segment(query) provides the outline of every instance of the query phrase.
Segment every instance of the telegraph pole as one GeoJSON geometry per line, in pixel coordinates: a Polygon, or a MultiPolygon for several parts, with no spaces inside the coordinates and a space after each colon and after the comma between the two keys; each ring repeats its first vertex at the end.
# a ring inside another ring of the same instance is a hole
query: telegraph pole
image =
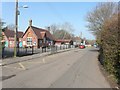
{"type": "Polygon", "coordinates": [[[15,25],[14,38],[14,57],[18,56],[17,55],[17,51],[18,41],[18,0],[16,0],[15,5],[16,3],[15,10],[15,25]]]}
{"type": "MultiPolygon", "coordinates": [[[[15,24],[14,37],[14,57],[18,56],[17,55],[17,52],[19,52],[19,44],[18,31],[18,15],[20,15],[18,8],[21,8],[19,7],[18,6],[18,0],[16,0],[15,3],[15,24]]],[[[26,5],[22,6],[20,7],[22,8],[28,8],[28,6],[26,5]]]]}
{"type": "Polygon", "coordinates": [[[80,38],[82,39],[82,31],[80,34],[80,38]]]}

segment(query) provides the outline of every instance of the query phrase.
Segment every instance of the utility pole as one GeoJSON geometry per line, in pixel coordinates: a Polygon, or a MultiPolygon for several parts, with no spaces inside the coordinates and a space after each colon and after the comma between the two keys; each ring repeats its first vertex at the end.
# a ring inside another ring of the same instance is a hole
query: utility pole
{"type": "Polygon", "coordinates": [[[80,38],[82,39],[82,31],[80,34],[80,38]]]}
{"type": "Polygon", "coordinates": [[[18,0],[16,0],[15,5],[16,3],[15,12],[15,25],[14,38],[14,57],[18,56],[17,55],[17,51],[18,41],[18,0]]]}
{"type": "Polygon", "coordinates": [[[20,15],[20,13],[18,9],[19,8],[28,8],[28,6],[26,5],[19,7],[18,6],[18,0],[16,0],[15,3],[15,24],[14,37],[14,57],[18,56],[17,55],[17,50],[19,53],[19,44],[18,31],[18,15],[20,15]]]}

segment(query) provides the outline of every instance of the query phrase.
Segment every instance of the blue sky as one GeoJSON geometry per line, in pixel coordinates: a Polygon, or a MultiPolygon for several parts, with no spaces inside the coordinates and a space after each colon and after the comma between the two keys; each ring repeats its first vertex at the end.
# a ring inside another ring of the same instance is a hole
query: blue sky
{"type": "MultiPolygon", "coordinates": [[[[43,28],[52,24],[61,24],[67,22],[71,23],[73,26],[75,30],[74,33],[77,37],[82,31],[83,37],[86,37],[88,39],[94,39],[94,36],[90,33],[86,27],[87,23],[85,20],[85,18],[88,12],[92,10],[98,3],[99,2],[19,2],[19,6],[27,5],[30,7],[26,9],[22,8],[19,8],[20,13],[19,18],[19,30],[24,31],[25,33],[25,31],[28,26],[28,22],[31,18],[33,22],[33,25],[39,27],[43,28]]],[[[2,18],[5,23],[6,21],[6,25],[13,24],[14,24],[15,20],[15,2],[2,2],[2,18]]]]}

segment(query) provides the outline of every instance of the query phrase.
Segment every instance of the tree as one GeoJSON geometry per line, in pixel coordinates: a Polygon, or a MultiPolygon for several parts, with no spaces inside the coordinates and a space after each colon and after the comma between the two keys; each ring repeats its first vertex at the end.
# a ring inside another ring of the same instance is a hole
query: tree
{"type": "Polygon", "coordinates": [[[3,47],[1,40],[2,42],[3,37],[2,34],[2,30],[5,23],[6,22],[2,22],[1,18],[0,21],[0,59],[2,55],[2,45],[3,47]]]}
{"type": "Polygon", "coordinates": [[[11,24],[7,25],[7,28],[10,30],[14,30],[15,29],[15,25],[14,24],[11,24]]]}
{"type": "Polygon", "coordinates": [[[119,17],[118,10],[118,5],[119,4],[110,2],[108,3],[100,3],[93,11],[89,13],[87,17],[87,21],[89,22],[88,27],[90,31],[92,31],[97,38],[97,40],[100,45],[101,46],[99,52],[100,50],[100,63],[101,61],[104,67],[110,74],[114,75],[118,81],[119,83],[120,81],[120,39],[119,41],[120,32],[118,22],[119,22],[118,17],[119,19],[118,15],[119,17]]]}
{"type": "Polygon", "coordinates": [[[87,26],[90,31],[95,35],[96,35],[96,38],[101,40],[101,31],[103,28],[104,22],[108,19],[112,17],[112,15],[118,12],[118,8],[116,7],[118,7],[117,3],[109,2],[105,2],[107,3],[99,3],[94,10],[88,13],[87,16],[86,21],[87,19],[88,25],[87,26]]]}
{"type": "Polygon", "coordinates": [[[5,22],[2,22],[1,18],[0,21],[0,46],[2,46],[1,43],[2,37],[3,39],[2,33],[4,26],[5,22]]]}
{"type": "Polygon", "coordinates": [[[65,22],[65,23],[61,25],[61,30],[64,30],[65,32],[63,36],[63,40],[64,39],[69,37],[70,40],[72,33],[73,35],[74,30],[72,24],[68,23],[70,22],[65,22]]]}
{"type": "Polygon", "coordinates": [[[59,24],[54,24],[50,25],[50,31],[56,39],[70,39],[74,36],[73,31],[74,31],[73,27],[70,23],[66,22],[62,24],[57,25],[59,24]]]}
{"type": "Polygon", "coordinates": [[[50,32],[54,35],[57,30],[59,30],[59,25],[55,24],[52,24],[50,27],[50,32]]]}
{"type": "Polygon", "coordinates": [[[118,79],[119,81],[120,79],[120,39],[119,41],[120,32],[119,28],[120,26],[118,24],[120,21],[118,19],[118,14],[114,14],[110,19],[105,22],[104,26],[104,30],[102,30],[102,41],[103,39],[102,44],[104,59],[104,65],[107,71],[108,69],[109,73],[114,74],[118,79]]]}

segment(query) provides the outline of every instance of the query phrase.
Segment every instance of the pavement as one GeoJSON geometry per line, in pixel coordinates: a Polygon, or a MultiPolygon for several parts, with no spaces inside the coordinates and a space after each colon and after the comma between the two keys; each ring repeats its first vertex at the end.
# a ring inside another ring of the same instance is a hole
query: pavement
{"type": "Polygon", "coordinates": [[[12,58],[7,58],[2,60],[1,58],[0,63],[0,68],[1,66],[0,71],[1,71],[0,74],[0,88],[2,88],[2,81],[13,77],[17,75],[15,74],[22,72],[22,71],[28,69],[24,67],[26,66],[23,66],[24,61],[26,63],[24,64],[30,67],[33,66],[37,64],[44,63],[44,60],[42,60],[38,62],[31,61],[34,59],[40,58],[54,54],[65,52],[72,50],[73,50],[73,48],[69,48],[69,49],[58,50],[54,52],[49,52],[39,53],[27,56],[12,58]]]}
{"type": "Polygon", "coordinates": [[[75,48],[77,49],[69,50],[71,51],[56,54],[50,55],[44,56],[46,57],[34,58],[34,59],[18,63],[11,64],[3,66],[2,65],[3,73],[3,79],[2,84],[3,88],[110,88],[110,85],[100,71],[98,64],[99,63],[97,58],[98,54],[97,49],[93,48],[79,49],[75,48]]]}
{"type": "Polygon", "coordinates": [[[75,48],[68,48],[70,49],[57,50],[59,51],[51,52],[47,52],[35,54],[26,56],[13,58],[9,58],[1,60],[0,61],[0,66],[3,66],[16,63],[22,62],[30,60],[37,58],[43,57],[49,55],[59,53],[65,52],[71,50],[75,48]]]}

